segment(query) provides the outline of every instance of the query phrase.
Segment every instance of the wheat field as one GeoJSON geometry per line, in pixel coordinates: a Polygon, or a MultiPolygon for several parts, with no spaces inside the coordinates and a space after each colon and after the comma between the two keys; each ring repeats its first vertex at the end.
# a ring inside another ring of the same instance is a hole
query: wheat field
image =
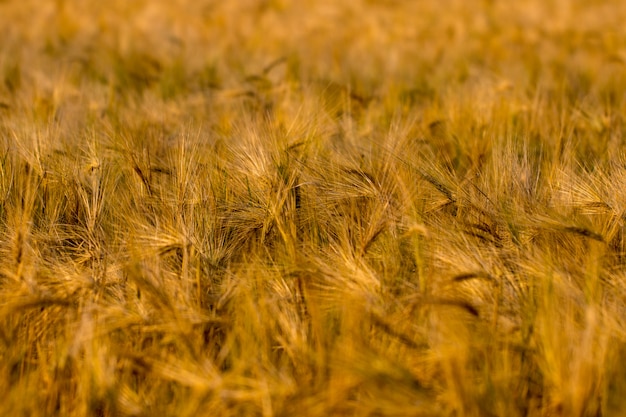
{"type": "Polygon", "coordinates": [[[530,0],[526,1],[402,0],[74,1],[0,0],[0,416],[626,416],[626,8],[626,3],[606,0],[530,0]]]}

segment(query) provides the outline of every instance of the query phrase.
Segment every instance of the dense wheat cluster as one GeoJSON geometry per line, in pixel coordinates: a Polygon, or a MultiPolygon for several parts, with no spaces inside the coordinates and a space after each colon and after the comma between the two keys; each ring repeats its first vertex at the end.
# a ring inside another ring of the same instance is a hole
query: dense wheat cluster
{"type": "Polygon", "coordinates": [[[84,1],[0,0],[0,416],[618,416],[626,414],[626,4],[605,0],[466,1],[462,0],[404,1],[398,0],[84,1]]]}

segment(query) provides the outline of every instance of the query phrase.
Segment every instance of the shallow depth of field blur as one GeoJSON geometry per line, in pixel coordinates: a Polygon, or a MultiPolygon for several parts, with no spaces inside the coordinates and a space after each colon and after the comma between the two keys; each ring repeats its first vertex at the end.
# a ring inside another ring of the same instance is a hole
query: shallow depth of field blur
{"type": "Polygon", "coordinates": [[[626,3],[606,0],[532,0],[524,1],[406,0],[76,1],[0,0],[0,416],[622,416],[626,408],[626,3]]]}

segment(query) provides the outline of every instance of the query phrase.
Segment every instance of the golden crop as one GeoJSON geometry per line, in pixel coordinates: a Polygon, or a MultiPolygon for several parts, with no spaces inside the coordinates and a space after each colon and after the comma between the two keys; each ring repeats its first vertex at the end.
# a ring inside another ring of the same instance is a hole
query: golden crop
{"type": "Polygon", "coordinates": [[[0,0],[0,416],[622,416],[626,411],[626,95],[626,3],[606,0],[529,0],[525,1],[407,0],[74,1],[0,0]]]}

